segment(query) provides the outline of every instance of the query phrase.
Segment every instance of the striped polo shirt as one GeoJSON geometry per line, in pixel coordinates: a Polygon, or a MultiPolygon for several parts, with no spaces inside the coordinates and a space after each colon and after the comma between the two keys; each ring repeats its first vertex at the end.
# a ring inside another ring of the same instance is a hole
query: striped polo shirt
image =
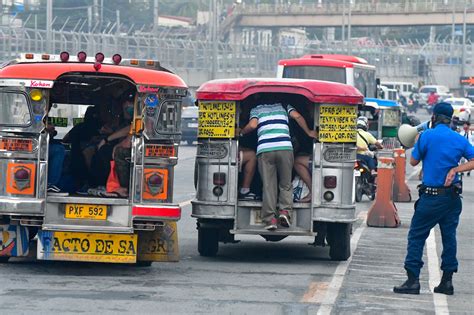
{"type": "Polygon", "coordinates": [[[294,108],[289,105],[286,111],[280,102],[275,104],[265,104],[259,105],[252,109],[250,113],[250,119],[256,118],[258,120],[257,133],[258,138],[257,151],[257,155],[264,152],[287,150],[293,150],[289,132],[288,119],[288,115],[294,108]]]}

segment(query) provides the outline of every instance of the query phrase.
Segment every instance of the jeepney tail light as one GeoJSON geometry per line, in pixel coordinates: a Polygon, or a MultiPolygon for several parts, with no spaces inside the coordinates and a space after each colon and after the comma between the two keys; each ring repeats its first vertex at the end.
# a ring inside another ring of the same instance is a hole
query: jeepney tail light
{"type": "Polygon", "coordinates": [[[60,59],[62,62],[66,62],[68,61],[70,56],[68,52],[64,51],[60,53],[60,59]]]}
{"type": "Polygon", "coordinates": [[[85,62],[87,57],[87,54],[83,51],[82,51],[78,53],[77,56],[79,62],[85,62]]]}
{"type": "Polygon", "coordinates": [[[226,174],[221,172],[218,172],[213,174],[213,183],[214,185],[223,186],[226,184],[226,174]]]}
{"type": "Polygon", "coordinates": [[[112,60],[115,65],[119,65],[120,64],[122,59],[121,55],[117,54],[115,54],[112,56],[112,60]]]}
{"type": "Polygon", "coordinates": [[[178,206],[160,206],[156,207],[148,206],[133,206],[132,211],[132,216],[145,217],[155,217],[159,218],[178,219],[181,217],[181,208],[178,206]]]}
{"type": "Polygon", "coordinates": [[[50,55],[46,54],[43,54],[42,56],[42,60],[50,60],[50,55]]]}
{"type": "Polygon", "coordinates": [[[335,176],[325,176],[324,179],[324,187],[330,189],[336,188],[337,184],[337,177],[335,176]]]}
{"type": "Polygon", "coordinates": [[[25,58],[28,59],[34,59],[34,55],[30,53],[26,53],[28,54],[25,54],[25,58]]]}

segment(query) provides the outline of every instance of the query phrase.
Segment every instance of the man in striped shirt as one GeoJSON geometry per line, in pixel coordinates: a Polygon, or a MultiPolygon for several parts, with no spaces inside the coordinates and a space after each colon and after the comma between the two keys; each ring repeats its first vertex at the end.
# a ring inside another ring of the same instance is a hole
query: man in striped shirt
{"type": "Polygon", "coordinates": [[[256,129],[258,140],[257,149],[258,167],[263,183],[263,191],[261,216],[267,230],[274,230],[277,228],[276,209],[278,200],[279,206],[279,210],[278,217],[281,225],[288,228],[291,224],[289,212],[292,208],[293,195],[292,192],[292,171],[294,158],[293,149],[289,132],[288,117],[293,118],[304,131],[312,138],[316,138],[316,132],[309,129],[303,117],[289,104],[286,109],[281,103],[274,103],[272,104],[262,104],[258,105],[251,110],[249,123],[241,129],[240,134],[241,136],[251,132],[256,129]]]}

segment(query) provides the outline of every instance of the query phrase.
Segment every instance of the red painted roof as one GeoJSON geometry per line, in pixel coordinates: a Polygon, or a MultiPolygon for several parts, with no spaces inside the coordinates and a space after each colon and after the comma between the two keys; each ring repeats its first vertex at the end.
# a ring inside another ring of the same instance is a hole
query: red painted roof
{"type": "Polygon", "coordinates": [[[336,54],[308,54],[310,55],[305,55],[300,58],[310,58],[317,59],[315,58],[324,59],[328,59],[337,60],[355,63],[364,64],[368,64],[368,63],[365,59],[355,56],[336,54]]]}
{"type": "Polygon", "coordinates": [[[362,104],[364,99],[362,94],[355,88],[345,84],[324,81],[293,79],[277,79],[275,78],[261,79],[246,78],[248,79],[230,79],[209,81],[200,86],[196,93],[197,100],[231,100],[240,101],[255,93],[290,93],[303,95],[312,102],[317,103],[348,104],[362,104]]]}
{"type": "Polygon", "coordinates": [[[167,72],[128,66],[121,66],[102,64],[99,71],[95,70],[92,63],[22,63],[20,64],[12,64],[0,69],[0,78],[5,79],[23,79],[54,80],[63,75],[71,72],[111,74],[128,77],[131,81],[141,85],[154,85],[185,88],[187,87],[186,83],[177,75],[167,72]]]}

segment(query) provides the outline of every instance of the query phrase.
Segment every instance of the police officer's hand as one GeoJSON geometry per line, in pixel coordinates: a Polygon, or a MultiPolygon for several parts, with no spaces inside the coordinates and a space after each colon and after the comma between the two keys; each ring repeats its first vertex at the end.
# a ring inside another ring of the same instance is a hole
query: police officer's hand
{"type": "Polygon", "coordinates": [[[452,183],[455,177],[457,172],[456,173],[455,168],[452,168],[448,173],[445,180],[444,186],[446,187],[451,186],[452,183]]]}

